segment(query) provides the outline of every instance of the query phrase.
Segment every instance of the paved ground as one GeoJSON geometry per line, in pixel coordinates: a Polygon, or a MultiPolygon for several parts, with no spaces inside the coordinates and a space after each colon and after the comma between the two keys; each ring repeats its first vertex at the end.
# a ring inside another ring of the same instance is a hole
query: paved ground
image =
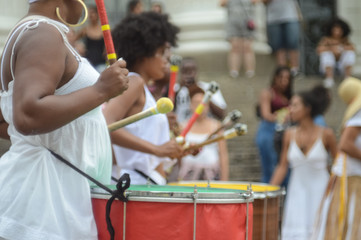
{"type": "MultiPolygon", "coordinates": [[[[200,73],[198,79],[206,81],[215,81],[219,83],[223,94],[228,104],[228,110],[239,109],[243,114],[242,122],[248,124],[248,134],[228,141],[228,145],[230,160],[230,180],[245,181],[259,181],[260,177],[260,162],[254,139],[258,124],[258,120],[255,114],[255,105],[257,101],[260,90],[265,87],[269,86],[271,76],[275,66],[272,56],[268,55],[263,55],[257,56],[257,73],[255,77],[250,79],[241,76],[237,79],[231,79],[228,75],[226,68],[226,53],[209,53],[201,55],[194,56],[198,61],[200,73]]],[[[337,85],[332,90],[333,101],[331,106],[326,115],[326,120],[329,126],[335,130],[337,130],[341,121],[345,107],[340,101],[336,94],[337,85]]],[[[303,89],[307,89],[318,83],[321,83],[321,77],[317,76],[307,76],[302,79],[296,80],[294,84],[294,88],[296,92],[303,89]]],[[[0,155],[10,147],[9,141],[0,140],[0,155]]]]}

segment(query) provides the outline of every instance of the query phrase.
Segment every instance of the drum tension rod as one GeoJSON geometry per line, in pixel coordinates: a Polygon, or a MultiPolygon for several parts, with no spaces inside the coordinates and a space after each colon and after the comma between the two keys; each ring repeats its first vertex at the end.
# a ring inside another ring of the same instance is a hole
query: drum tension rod
{"type": "Polygon", "coordinates": [[[194,201],[194,223],[193,228],[194,226],[193,235],[193,240],[196,240],[196,222],[197,218],[196,215],[197,211],[196,210],[197,206],[198,192],[196,184],[194,187],[194,191],[192,195],[192,197],[194,201]]]}

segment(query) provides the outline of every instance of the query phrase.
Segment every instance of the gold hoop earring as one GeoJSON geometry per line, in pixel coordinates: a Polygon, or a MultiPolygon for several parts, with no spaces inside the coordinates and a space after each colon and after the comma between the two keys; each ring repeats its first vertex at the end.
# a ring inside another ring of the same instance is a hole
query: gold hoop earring
{"type": "Polygon", "coordinates": [[[83,24],[84,24],[88,17],[88,12],[87,8],[85,4],[82,0],[77,0],[82,6],[84,9],[84,16],[83,20],[79,23],[75,24],[71,24],[67,22],[61,17],[59,7],[56,8],[56,13],[57,17],[61,20],[60,21],[67,25],[71,27],[77,27],[82,25],[83,24]]]}

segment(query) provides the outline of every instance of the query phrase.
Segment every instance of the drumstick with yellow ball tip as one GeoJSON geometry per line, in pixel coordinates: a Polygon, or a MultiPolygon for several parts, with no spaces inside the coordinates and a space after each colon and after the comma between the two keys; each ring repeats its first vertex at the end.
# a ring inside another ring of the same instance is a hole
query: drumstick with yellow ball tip
{"type": "Polygon", "coordinates": [[[155,106],[143,111],[116,122],[108,125],[108,129],[110,132],[118,129],[135,122],[137,121],[156,114],[160,113],[165,114],[173,110],[173,104],[171,100],[169,98],[163,97],[158,100],[155,106]]]}
{"type": "Polygon", "coordinates": [[[239,123],[236,123],[233,128],[226,130],[223,134],[213,138],[205,140],[205,141],[198,144],[193,145],[185,147],[185,150],[193,150],[198,149],[206,145],[222,140],[226,140],[230,139],[243,135],[247,133],[247,125],[239,123]]]}

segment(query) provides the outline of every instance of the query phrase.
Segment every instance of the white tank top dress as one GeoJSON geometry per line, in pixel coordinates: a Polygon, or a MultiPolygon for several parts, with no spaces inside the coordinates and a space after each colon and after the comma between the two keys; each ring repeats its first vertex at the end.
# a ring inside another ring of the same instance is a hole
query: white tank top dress
{"type": "MultiPolygon", "coordinates": [[[[220,174],[219,144],[220,143],[216,142],[208,145],[203,146],[198,154],[194,156],[190,154],[183,157],[179,174],[179,180],[219,180],[220,174]]],[[[208,133],[204,134],[189,132],[186,136],[186,142],[196,144],[204,142],[208,138],[209,134],[208,133]]]]}
{"type": "Polygon", "coordinates": [[[295,129],[291,131],[292,137],[287,155],[291,170],[291,173],[286,195],[284,211],[282,223],[282,240],[309,240],[311,236],[314,221],[327,185],[329,178],[329,174],[327,169],[328,153],[322,141],[322,134],[323,130],[320,131],[318,138],[307,154],[303,153],[297,144],[295,138],[295,129]]]}
{"type": "MultiPolygon", "coordinates": [[[[100,107],[94,109],[56,130],[45,134],[25,136],[19,133],[14,126],[13,119],[13,105],[12,101],[13,85],[16,80],[11,68],[13,80],[9,84],[7,90],[1,93],[1,110],[6,121],[9,125],[8,132],[11,138],[11,148],[0,158],[0,238],[15,240],[85,240],[97,239],[97,231],[92,211],[90,187],[88,180],[53,156],[48,149],[57,153],[77,167],[104,184],[110,184],[112,158],[110,138],[106,123],[100,107]]],[[[86,59],[80,57],[68,42],[65,35],[68,30],[66,26],[58,22],[39,16],[32,16],[16,26],[5,47],[4,52],[15,50],[7,46],[13,39],[15,33],[20,32],[15,40],[14,47],[24,31],[36,31],[38,24],[48,24],[55,27],[63,37],[64,43],[74,55],[78,61],[78,68],[73,78],[67,84],[55,90],[55,95],[64,95],[92,85],[96,82],[99,75],[86,59]]],[[[1,68],[1,77],[3,73],[3,58],[1,68]]]]}

